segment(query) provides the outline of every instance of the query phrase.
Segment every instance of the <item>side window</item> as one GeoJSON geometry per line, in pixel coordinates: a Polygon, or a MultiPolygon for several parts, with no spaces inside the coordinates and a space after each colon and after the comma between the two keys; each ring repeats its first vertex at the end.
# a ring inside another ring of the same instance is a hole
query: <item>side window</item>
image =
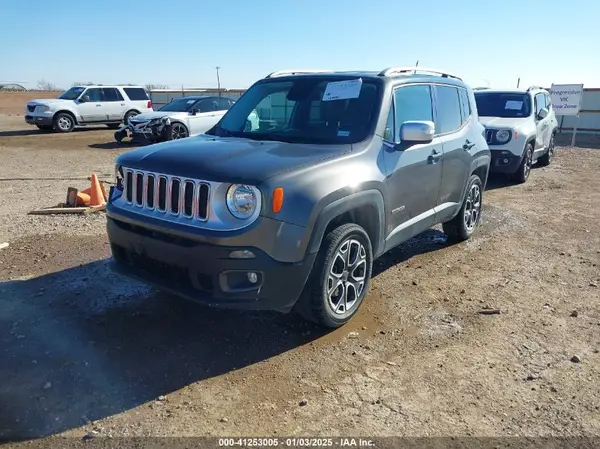
{"type": "Polygon", "coordinates": [[[540,111],[540,110],[546,107],[546,101],[545,94],[541,93],[535,96],[535,106],[536,116],[540,111]]]}
{"type": "Polygon", "coordinates": [[[544,94],[546,102],[546,107],[549,111],[553,108],[552,107],[551,99],[548,93],[544,94]]]}
{"type": "Polygon", "coordinates": [[[218,110],[227,110],[231,107],[231,103],[229,99],[223,98],[219,98],[215,101],[217,101],[218,110]]]}
{"type": "Polygon", "coordinates": [[[102,92],[100,88],[88,88],[83,95],[83,97],[86,97],[87,101],[92,102],[99,102],[103,101],[103,99],[102,92]]]}
{"type": "Polygon", "coordinates": [[[197,104],[196,102],[195,108],[199,110],[202,113],[215,111],[216,109],[216,105],[214,100],[210,99],[203,99],[205,100],[200,100],[197,104]]]}
{"type": "MultiPolygon", "coordinates": [[[[407,121],[434,121],[433,118],[431,94],[431,89],[429,85],[424,84],[422,85],[414,85],[397,88],[394,92],[395,118],[395,135],[399,137],[399,130],[403,123],[407,121]]],[[[391,119],[388,116],[388,127],[391,119]]]]}
{"type": "Polygon", "coordinates": [[[388,141],[391,142],[396,142],[395,138],[394,127],[394,106],[392,101],[390,104],[390,108],[386,125],[383,138],[388,141]]]}
{"type": "Polygon", "coordinates": [[[123,101],[123,98],[118,89],[114,88],[103,88],[104,97],[104,101],[110,102],[123,101]]]}
{"type": "Polygon", "coordinates": [[[462,124],[466,123],[469,119],[472,113],[467,90],[460,87],[459,92],[460,104],[461,108],[462,124]]]}
{"type": "Polygon", "coordinates": [[[126,94],[132,102],[133,101],[146,101],[150,99],[148,95],[144,89],[142,88],[137,88],[125,87],[124,90],[126,94]]]}
{"type": "Polygon", "coordinates": [[[462,124],[462,117],[458,89],[450,86],[436,86],[436,99],[437,113],[436,134],[443,134],[453,132],[460,128],[462,124]]]}

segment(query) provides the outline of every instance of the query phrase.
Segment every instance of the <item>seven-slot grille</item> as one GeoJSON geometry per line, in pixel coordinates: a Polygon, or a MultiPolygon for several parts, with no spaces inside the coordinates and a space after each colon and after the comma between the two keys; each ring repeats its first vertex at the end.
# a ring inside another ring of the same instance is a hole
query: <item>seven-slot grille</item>
{"type": "Polygon", "coordinates": [[[180,216],[192,219],[208,220],[210,185],[206,182],[129,169],[124,169],[124,197],[128,203],[142,208],[176,216],[180,216]]]}
{"type": "Polygon", "coordinates": [[[487,131],[486,129],[486,139],[487,143],[491,143],[493,139],[494,134],[494,130],[492,130],[488,129],[487,131]]]}

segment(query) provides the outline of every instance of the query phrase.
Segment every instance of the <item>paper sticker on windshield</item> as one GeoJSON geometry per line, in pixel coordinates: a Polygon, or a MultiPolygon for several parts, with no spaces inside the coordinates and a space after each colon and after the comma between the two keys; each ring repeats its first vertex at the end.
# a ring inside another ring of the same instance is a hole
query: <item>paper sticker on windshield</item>
{"type": "Polygon", "coordinates": [[[505,109],[508,110],[520,110],[522,109],[523,101],[509,100],[506,102],[505,109]]]}
{"type": "Polygon", "coordinates": [[[328,83],[323,96],[322,101],[328,101],[350,99],[357,98],[359,97],[362,85],[362,79],[359,79],[353,80],[347,80],[328,83]]]}
{"type": "Polygon", "coordinates": [[[350,135],[350,131],[346,131],[340,130],[337,132],[337,136],[340,137],[348,137],[350,135]]]}
{"type": "Polygon", "coordinates": [[[188,99],[187,104],[191,104],[195,103],[196,100],[189,100],[188,99]]]}

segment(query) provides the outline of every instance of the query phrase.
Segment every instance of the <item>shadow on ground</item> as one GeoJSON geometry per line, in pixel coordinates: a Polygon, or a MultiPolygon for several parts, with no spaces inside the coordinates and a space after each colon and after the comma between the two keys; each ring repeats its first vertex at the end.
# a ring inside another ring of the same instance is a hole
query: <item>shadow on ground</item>
{"type": "MultiPolygon", "coordinates": [[[[286,315],[266,312],[246,312],[211,309],[161,293],[109,271],[108,258],[35,278],[0,283],[0,440],[19,440],[43,437],[83,425],[90,420],[96,420],[125,411],[196,382],[251,365],[306,344],[329,333],[306,322],[294,313],[286,315]]],[[[448,247],[445,234],[432,228],[379,258],[374,265],[374,276],[417,255],[448,247]]]]}
{"type": "Polygon", "coordinates": [[[87,146],[90,148],[96,149],[115,150],[124,150],[133,149],[144,145],[139,143],[122,143],[120,144],[115,141],[113,142],[102,143],[96,144],[91,144],[87,146]]]}
{"type": "MultiPolygon", "coordinates": [[[[10,137],[29,136],[38,135],[42,136],[55,135],[59,136],[64,134],[60,133],[57,133],[51,130],[40,130],[34,127],[31,129],[18,130],[8,131],[0,131],[0,137],[10,137]]],[[[81,128],[76,128],[71,132],[84,132],[104,130],[109,128],[95,127],[79,127],[81,128]]]]}

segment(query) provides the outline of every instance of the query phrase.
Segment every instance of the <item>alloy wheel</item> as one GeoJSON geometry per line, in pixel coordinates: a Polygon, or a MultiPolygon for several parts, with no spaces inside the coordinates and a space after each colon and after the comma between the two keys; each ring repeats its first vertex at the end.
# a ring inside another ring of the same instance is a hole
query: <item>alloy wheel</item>
{"type": "Polygon", "coordinates": [[[338,248],[336,252],[328,274],[326,283],[328,304],[334,314],[339,315],[345,315],[360,303],[360,299],[364,292],[367,270],[367,252],[365,247],[360,241],[351,238],[344,241],[338,248]]]}
{"type": "Polygon", "coordinates": [[[180,139],[188,137],[187,132],[187,131],[183,125],[176,123],[172,125],[172,138],[173,140],[180,139]]]}
{"type": "Polygon", "coordinates": [[[467,196],[464,211],[464,222],[466,229],[470,232],[474,229],[479,219],[481,210],[481,190],[478,184],[473,184],[470,189],[467,196]]]}
{"type": "Polygon", "coordinates": [[[68,131],[71,128],[72,124],[71,120],[67,117],[63,116],[58,119],[57,123],[59,128],[64,131],[68,131]]]}

